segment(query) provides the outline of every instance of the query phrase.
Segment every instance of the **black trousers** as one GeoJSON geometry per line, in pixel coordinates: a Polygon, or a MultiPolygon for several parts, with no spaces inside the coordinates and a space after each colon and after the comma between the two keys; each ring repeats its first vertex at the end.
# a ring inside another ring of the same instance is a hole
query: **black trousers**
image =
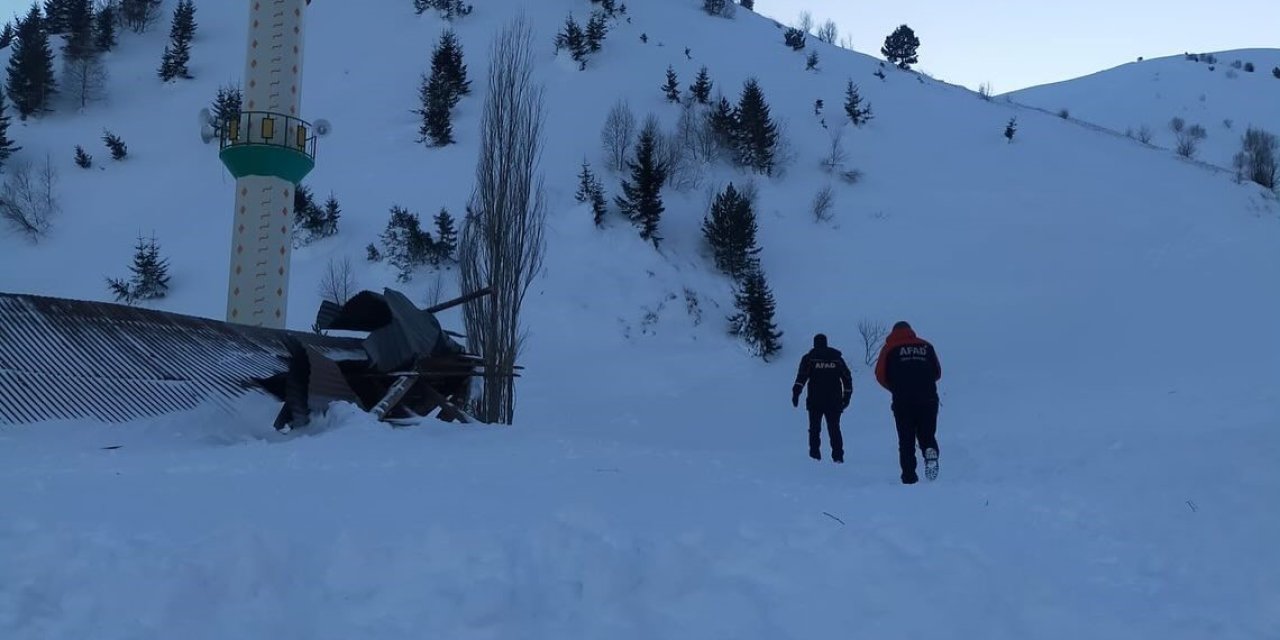
{"type": "Polygon", "coordinates": [[[809,411],[809,445],[810,455],[815,457],[820,453],[822,421],[825,417],[833,460],[842,461],[844,456],[842,435],[840,425],[841,410],[838,408],[816,409],[812,407],[809,411]]]}
{"type": "Polygon", "coordinates": [[[936,435],[939,402],[935,399],[924,399],[895,399],[892,406],[898,435],[900,465],[904,476],[915,475],[917,464],[915,449],[918,442],[921,451],[931,448],[939,451],[936,435]]]}

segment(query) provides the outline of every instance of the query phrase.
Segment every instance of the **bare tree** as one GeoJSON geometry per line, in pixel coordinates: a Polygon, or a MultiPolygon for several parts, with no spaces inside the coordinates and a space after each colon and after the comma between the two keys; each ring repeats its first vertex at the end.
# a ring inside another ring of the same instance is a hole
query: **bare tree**
{"type": "Polygon", "coordinates": [[[828,173],[835,171],[841,168],[849,155],[843,145],[843,141],[845,133],[843,125],[834,129],[830,130],[830,141],[828,153],[822,160],[822,164],[828,173]]]}
{"type": "Polygon", "coordinates": [[[0,219],[4,220],[17,232],[36,242],[49,231],[52,220],[61,209],[56,194],[58,173],[47,155],[44,164],[34,176],[28,162],[21,162],[15,165],[9,178],[0,190],[0,219]]]}
{"type": "Polygon", "coordinates": [[[815,196],[811,208],[816,221],[821,222],[825,222],[830,220],[832,216],[831,211],[834,205],[834,189],[829,185],[825,185],[815,196]]]}
{"type": "Polygon", "coordinates": [[[1150,127],[1146,125],[1142,125],[1138,130],[1137,135],[1137,139],[1144,144],[1150,144],[1154,137],[1154,133],[1150,127]]]}
{"type": "Polygon", "coordinates": [[[444,291],[444,282],[443,273],[437,269],[434,273],[426,291],[425,301],[428,306],[434,306],[442,302],[444,291]]]}
{"type": "Polygon", "coordinates": [[[480,151],[476,169],[476,183],[460,236],[459,249],[460,282],[463,294],[489,286],[493,293],[463,305],[464,320],[471,349],[483,358],[485,369],[482,394],[477,400],[478,418],[484,422],[511,424],[515,410],[514,367],[523,342],[519,315],[526,292],[542,266],[545,249],[545,203],[542,177],[536,175],[541,153],[545,112],[542,88],[533,86],[533,34],[523,14],[507,25],[491,44],[488,90],[482,113],[480,151]]]}
{"type": "Polygon", "coordinates": [[[319,292],[323,299],[333,302],[338,305],[344,305],[351,297],[355,285],[352,266],[349,257],[344,256],[340,262],[330,259],[327,264],[326,270],[320,283],[319,292]]]}
{"type": "Polygon", "coordinates": [[[883,323],[864,319],[859,322],[858,328],[864,343],[864,364],[869,367],[875,366],[878,357],[881,344],[889,332],[887,326],[883,323]]]}
{"type": "Polygon", "coordinates": [[[63,83],[72,99],[83,109],[91,102],[99,100],[104,96],[108,78],[108,72],[99,55],[92,55],[77,59],[67,59],[64,66],[63,83]]]}
{"type": "Polygon", "coordinates": [[[844,49],[853,51],[854,49],[853,39],[847,35],[840,38],[840,42],[839,46],[844,49]]]}
{"type": "Polygon", "coordinates": [[[1207,133],[1203,126],[1196,124],[1182,129],[1175,129],[1177,141],[1176,149],[1177,155],[1187,158],[1192,158],[1198,150],[1199,142],[1207,137],[1207,133]]]}
{"type": "Polygon", "coordinates": [[[1250,180],[1266,188],[1273,190],[1277,188],[1280,175],[1280,163],[1276,157],[1280,149],[1280,143],[1275,135],[1265,130],[1250,126],[1242,138],[1242,151],[1236,154],[1235,163],[1239,176],[1250,180]]]}
{"type": "Polygon", "coordinates": [[[809,11],[803,11],[800,15],[799,21],[796,27],[801,31],[807,34],[811,34],[814,26],[814,19],[812,15],[809,11]]]}
{"type": "Polygon", "coordinates": [[[983,100],[990,101],[993,94],[993,88],[990,82],[985,82],[980,85],[978,92],[979,95],[983,100]]]}
{"type": "Polygon", "coordinates": [[[838,25],[832,20],[826,20],[818,30],[815,36],[821,41],[830,44],[835,44],[839,35],[838,25]]]}
{"type": "Polygon", "coordinates": [[[606,154],[606,167],[613,171],[619,171],[625,166],[636,131],[636,118],[625,100],[619,99],[614,105],[608,115],[600,137],[606,154]]]}
{"type": "Polygon", "coordinates": [[[163,0],[121,0],[119,8],[120,12],[121,22],[137,33],[143,33],[149,30],[160,19],[163,0]]]}

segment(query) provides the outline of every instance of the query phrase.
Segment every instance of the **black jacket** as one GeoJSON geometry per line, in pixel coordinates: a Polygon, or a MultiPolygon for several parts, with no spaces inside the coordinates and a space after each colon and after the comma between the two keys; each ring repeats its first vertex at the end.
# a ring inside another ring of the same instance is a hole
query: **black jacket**
{"type": "Polygon", "coordinates": [[[937,384],[942,374],[940,362],[934,345],[920,338],[909,328],[897,329],[888,336],[880,354],[876,372],[879,383],[892,393],[894,401],[919,402],[938,402],[937,384]]]}
{"type": "Polygon", "coordinates": [[[853,388],[851,372],[839,350],[828,347],[815,347],[802,357],[793,389],[793,396],[798,396],[807,382],[809,389],[805,407],[810,410],[842,410],[851,396],[853,388]]]}

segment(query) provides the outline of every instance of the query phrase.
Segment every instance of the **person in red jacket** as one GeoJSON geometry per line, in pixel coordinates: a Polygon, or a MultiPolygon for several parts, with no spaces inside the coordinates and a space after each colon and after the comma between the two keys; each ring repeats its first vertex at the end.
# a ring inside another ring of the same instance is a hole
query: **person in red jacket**
{"type": "Polygon", "coordinates": [[[910,325],[903,321],[895,324],[880,353],[876,368],[877,382],[892,394],[892,409],[897,427],[902,483],[909,484],[917,483],[915,446],[917,442],[924,455],[926,479],[934,480],[938,472],[938,446],[936,435],[939,400],[937,384],[942,374],[939,359],[932,344],[918,337],[910,325]]]}

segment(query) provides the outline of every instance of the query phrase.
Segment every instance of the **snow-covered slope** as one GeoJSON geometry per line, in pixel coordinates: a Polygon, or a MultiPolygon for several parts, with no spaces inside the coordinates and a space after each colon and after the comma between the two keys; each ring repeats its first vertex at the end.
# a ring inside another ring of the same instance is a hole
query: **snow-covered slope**
{"type": "MultiPolygon", "coordinates": [[[[328,258],[351,256],[363,287],[395,285],[389,269],[362,261],[396,203],[428,216],[443,206],[460,213],[470,191],[488,40],[521,6],[528,9],[540,48],[537,77],[547,88],[548,265],[527,298],[528,345],[514,428],[480,429],[432,424],[395,433],[341,406],[313,431],[284,439],[268,427],[275,407],[248,401],[241,416],[195,414],[128,426],[60,424],[0,428],[0,638],[422,638],[807,638],[821,636],[968,638],[1262,638],[1280,635],[1276,565],[1280,518],[1268,506],[1280,487],[1272,459],[1277,437],[1280,302],[1268,294],[1280,269],[1280,221],[1273,195],[1140,144],[889,69],[881,82],[876,60],[820,45],[821,69],[809,73],[772,22],[742,10],[733,21],[705,16],[693,0],[636,2],[585,71],[551,53],[553,36],[569,11],[584,22],[588,0],[487,1],[456,23],[476,92],[458,107],[455,147],[416,146],[415,88],[444,22],[402,6],[370,11],[363,2],[310,5],[303,115],[334,122],[308,185],[344,203],[340,235],[296,251],[290,325],[309,327],[320,295],[313,289],[328,258]],[[617,194],[618,177],[603,173],[598,131],[617,98],[671,126],[679,112],[659,91],[669,64],[686,87],[702,64],[731,100],[753,75],[786,128],[795,157],[784,176],[757,177],[763,267],[776,294],[785,352],[772,364],[749,358],[724,331],[731,287],[711,267],[698,234],[709,190],[750,178],[724,166],[706,167],[702,186],[667,197],[660,252],[615,215],[601,231],[572,197],[584,156],[617,194]],[[942,476],[935,485],[900,486],[890,403],[863,365],[857,322],[910,320],[943,358],[942,476]],[[796,361],[819,330],[856,365],[856,392],[845,418],[846,465],[807,459],[803,415],[787,402],[796,361]],[[820,171],[829,136],[812,107],[823,98],[827,126],[837,127],[846,79],[859,83],[877,118],[845,136],[860,182],[850,186],[820,171]],[[837,191],[834,222],[814,223],[807,204],[828,183],[837,191]],[[1000,135],[1012,115],[1020,124],[1013,144],[1000,135]]],[[[173,294],[155,307],[222,316],[233,192],[213,146],[200,143],[194,115],[242,65],[244,3],[201,2],[192,80],[162,87],[154,75],[164,36],[128,36],[110,62],[115,83],[110,102],[13,127],[23,158],[59,161],[64,210],[45,242],[0,235],[0,289],[109,300],[102,277],[125,273],[135,235],[154,231],[173,263],[173,294]],[[125,137],[131,158],[113,163],[96,140],[105,126],[125,137]],[[95,148],[100,168],[82,172],[70,162],[75,143],[95,148]]],[[[422,301],[435,276],[424,271],[404,288],[422,301]]]]}
{"type": "Polygon", "coordinates": [[[1182,55],[1137,61],[1083,77],[1008,93],[1000,97],[1056,113],[1065,108],[1071,117],[1138,136],[1144,126],[1152,133],[1150,143],[1170,150],[1177,146],[1177,138],[1169,123],[1176,117],[1183,119],[1188,127],[1195,124],[1203,126],[1208,134],[1194,157],[1220,166],[1231,167],[1234,154],[1240,150],[1242,136],[1250,125],[1280,134],[1280,79],[1273,76],[1273,69],[1280,67],[1280,49],[1240,49],[1190,57],[1182,55]],[[1254,71],[1245,71],[1245,63],[1252,63],[1254,71]]]}

